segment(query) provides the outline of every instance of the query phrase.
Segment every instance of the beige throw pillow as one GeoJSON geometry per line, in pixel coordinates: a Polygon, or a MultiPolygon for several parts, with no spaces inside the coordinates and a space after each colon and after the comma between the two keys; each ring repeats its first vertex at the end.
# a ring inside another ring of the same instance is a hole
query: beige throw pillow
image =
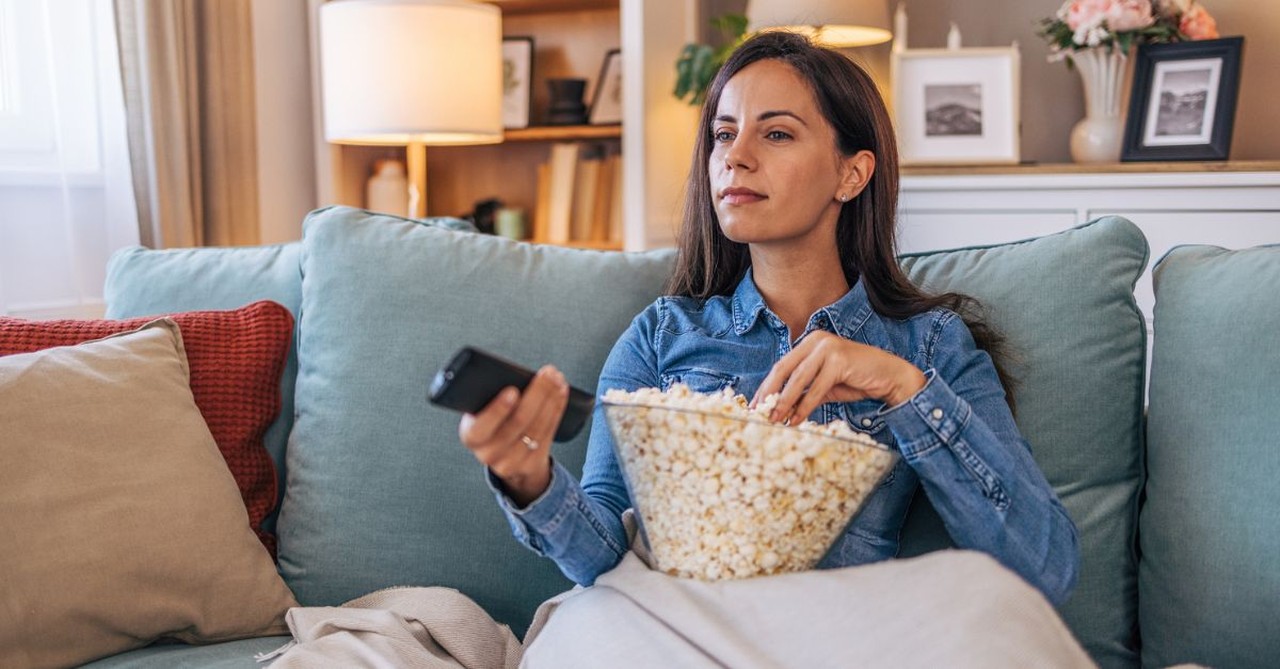
{"type": "Polygon", "coordinates": [[[186,356],[177,324],[164,318],[132,332],[74,346],[0,358],[0,667],[58,667],[74,665],[167,638],[196,643],[287,633],[282,614],[297,603],[251,528],[236,484],[192,397],[186,356]]]}

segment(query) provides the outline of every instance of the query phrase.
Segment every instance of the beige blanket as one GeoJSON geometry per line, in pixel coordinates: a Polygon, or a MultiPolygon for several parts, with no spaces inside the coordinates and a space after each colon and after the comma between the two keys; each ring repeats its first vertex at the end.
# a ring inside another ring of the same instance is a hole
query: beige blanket
{"type": "Polygon", "coordinates": [[[672,577],[649,569],[642,542],[633,542],[633,549],[614,570],[601,576],[594,587],[566,592],[540,606],[522,646],[507,627],[494,622],[474,601],[449,588],[397,588],[376,592],[339,607],[294,608],[286,616],[296,642],[262,659],[284,652],[271,668],[384,667],[436,669],[537,669],[687,667],[779,668],[784,667],[1027,667],[1082,668],[1095,666],[1042,595],[987,555],[965,551],[947,551],[860,567],[710,583],[672,577]]]}
{"type": "Polygon", "coordinates": [[[649,569],[632,553],[591,588],[571,593],[554,604],[545,625],[529,633],[521,668],[636,667],[956,667],[1095,667],[1044,596],[983,553],[947,551],[860,567],[710,583],[675,578],[649,569]]]}
{"type": "Polygon", "coordinates": [[[521,660],[522,646],[508,627],[497,623],[472,600],[453,589],[437,587],[407,587],[382,590],[349,602],[340,607],[302,607],[290,609],[285,617],[295,641],[276,652],[260,657],[260,662],[279,657],[270,665],[272,669],[347,669],[359,667],[398,669],[515,669],[521,660]]]}

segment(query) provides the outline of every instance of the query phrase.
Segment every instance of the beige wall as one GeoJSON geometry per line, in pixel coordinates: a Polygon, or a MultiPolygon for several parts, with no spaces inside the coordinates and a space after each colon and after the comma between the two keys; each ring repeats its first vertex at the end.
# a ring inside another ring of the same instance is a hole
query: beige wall
{"type": "MultiPolygon", "coordinates": [[[[1069,162],[1068,136],[1072,125],[1083,116],[1083,94],[1078,75],[1063,63],[1047,63],[1047,44],[1034,33],[1039,19],[1052,15],[1061,4],[1060,0],[907,0],[906,9],[909,21],[909,46],[915,49],[944,47],[950,21],[958,23],[965,46],[1003,46],[1017,40],[1022,53],[1021,102],[1023,160],[1039,162],[1069,162]]],[[[1245,43],[1238,108],[1230,158],[1237,160],[1280,160],[1280,133],[1273,130],[1280,118],[1280,87],[1270,83],[1271,73],[1280,67],[1280,3],[1273,0],[1202,0],[1225,36],[1244,35],[1245,43]]],[[[854,58],[866,63],[880,82],[887,81],[889,47],[871,47],[846,51],[854,58]]],[[[742,11],[746,0],[703,0],[708,17],[726,11],[742,11]]]]}

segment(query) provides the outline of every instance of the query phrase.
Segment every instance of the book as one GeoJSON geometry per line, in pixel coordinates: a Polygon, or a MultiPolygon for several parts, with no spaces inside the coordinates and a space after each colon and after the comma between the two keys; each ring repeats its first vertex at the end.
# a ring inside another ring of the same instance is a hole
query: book
{"type": "Polygon", "coordinates": [[[570,241],[575,182],[579,155],[579,144],[571,142],[555,142],[550,149],[547,241],[554,244],[565,244],[570,241]]]}
{"type": "Polygon", "coordinates": [[[589,240],[596,242],[607,242],[609,238],[609,221],[611,214],[611,205],[613,197],[613,186],[614,172],[617,168],[617,156],[607,156],[601,160],[596,181],[596,196],[591,218],[592,223],[589,240]]]}
{"type": "Polygon", "coordinates": [[[536,199],[530,238],[537,243],[544,243],[548,240],[549,232],[550,198],[550,163],[544,162],[537,166],[536,199]]]}
{"type": "Polygon", "coordinates": [[[584,151],[577,165],[574,188],[574,203],[571,220],[571,239],[575,241],[586,241],[592,239],[596,202],[599,194],[598,181],[603,159],[599,157],[594,157],[584,151]]]}

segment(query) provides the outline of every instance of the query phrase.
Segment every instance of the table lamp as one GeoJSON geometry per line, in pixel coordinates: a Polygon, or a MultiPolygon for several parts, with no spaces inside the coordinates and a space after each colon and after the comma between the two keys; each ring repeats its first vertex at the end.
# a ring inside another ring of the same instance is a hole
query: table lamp
{"type": "Polygon", "coordinates": [[[499,143],[503,140],[502,101],[501,14],[496,6],[468,0],[330,0],[319,7],[319,29],[323,115],[326,141],[342,144],[407,146],[409,216],[426,216],[426,146],[499,143]]]}
{"type": "Polygon", "coordinates": [[[852,47],[882,43],[892,39],[886,0],[748,0],[747,11],[750,32],[769,30],[788,30],[805,34],[820,44],[831,47],[852,47]]]}

